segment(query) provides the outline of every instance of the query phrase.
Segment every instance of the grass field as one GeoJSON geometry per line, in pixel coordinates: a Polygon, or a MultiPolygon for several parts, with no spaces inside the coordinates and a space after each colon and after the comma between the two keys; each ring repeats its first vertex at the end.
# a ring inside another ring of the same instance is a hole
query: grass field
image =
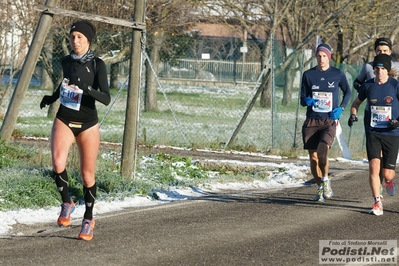
{"type": "MultiPolygon", "coordinates": [[[[211,86],[186,86],[165,84],[158,92],[158,110],[151,112],[140,112],[139,117],[138,134],[139,142],[151,145],[168,145],[181,147],[221,149],[228,142],[247,108],[247,104],[252,98],[254,88],[246,86],[217,87],[211,86]],[[161,92],[163,89],[167,96],[167,100],[161,92]]],[[[303,155],[301,135],[301,125],[305,117],[305,107],[297,107],[297,93],[293,93],[292,106],[281,106],[282,91],[276,90],[276,109],[266,108],[261,108],[258,102],[254,107],[245,121],[235,140],[229,149],[276,153],[289,156],[303,155]]],[[[47,108],[41,110],[38,106],[43,95],[51,93],[36,87],[32,87],[28,90],[19,114],[14,134],[20,136],[49,137],[52,123],[52,118],[47,117],[47,108]]],[[[109,107],[97,104],[101,126],[101,137],[103,141],[121,143],[123,139],[126,103],[126,90],[121,91],[119,97],[115,100],[118,90],[112,90],[113,101],[109,107]]],[[[364,135],[362,122],[355,124],[351,131],[347,125],[347,121],[349,114],[349,107],[341,117],[341,123],[345,137],[348,141],[351,152],[355,157],[364,157],[364,135]]],[[[333,145],[332,156],[341,156],[337,145],[333,145]]],[[[9,101],[4,99],[1,112],[5,113],[9,101]]],[[[360,122],[363,115],[359,115],[360,122]]]]}

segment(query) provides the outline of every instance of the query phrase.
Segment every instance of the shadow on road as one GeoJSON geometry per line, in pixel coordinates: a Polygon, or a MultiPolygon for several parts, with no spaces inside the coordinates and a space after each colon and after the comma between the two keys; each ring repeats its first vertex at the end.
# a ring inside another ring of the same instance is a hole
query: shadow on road
{"type": "MultiPolygon", "coordinates": [[[[192,200],[200,200],[224,202],[233,202],[248,203],[252,204],[255,203],[268,204],[291,205],[299,206],[303,207],[320,208],[339,209],[356,212],[369,215],[370,207],[365,207],[364,202],[357,200],[334,198],[326,200],[324,203],[317,202],[312,200],[314,194],[298,193],[292,193],[288,196],[276,195],[276,193],[271,193],[271,195],[265,195],[265,193],[259,193],[259,191],[249,191],[244,193],[243,191],[235,193],[207,193],[202,197],[189,199],[192,200]]],[[[384,209],[384,212],[389,213],[394,213],[399,214],[399,211],[384,209]]]]}

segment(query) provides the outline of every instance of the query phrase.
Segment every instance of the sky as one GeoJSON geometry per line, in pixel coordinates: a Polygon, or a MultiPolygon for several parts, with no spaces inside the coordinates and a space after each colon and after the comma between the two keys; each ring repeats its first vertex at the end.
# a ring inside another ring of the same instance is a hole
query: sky
{"type": "MultiPolygon", "coordinates": [[[[240,164],[263,166],[269,169],[276,169],[269,172],[269,178],[263,181],[257,180],[250,182],[236,182],[220,183],[211,181],[196,188],[183,188],[171,187],[166,191],[155,191],[159,197],[158,200],[148,197],[138,195],[121,200],[107,201],[96,201],[94,208],[94,217],[99,216],[104,213],[113,212],[127,208],[157,205],[203,196],[208,192],[216,192],[226,190],[235,191],[254,190],[258,189],[263,190],[290,187],[295,187],[304,186],[307,181],[311,180],[308,158],[303,157],[301,163],[267,163],[263,162],[256,163],[228,160],[206,160],[212,162],[224,162],[240,164]],[[286,171],[281,171],[283,167],[286,171]]],[[[22,233],[12,231],[13,227],[18,224],[29,225],[40,223],[56,223],[61,207],[50,207],[45,209],[24,209],[12,211],[6,211],[0,212],[0,236],[15,235],[22,235],[22,233]]],[[[73,220],[81,220],[85,209],[85,205],[78,205],[71,216],[73,220]]],[[[351,163],[357,163],[361,164],[368,163],[364,161],[351,161],[351,163]]],[[[332,160],[349,161],[342,158],[335,158],[332,160]]],[[[274,156],[265,156],[268,157],[273,157],[274,160],[283,158],[274,156]]],[[[255,154],[251,153],[252,157],[255,154]]]]}

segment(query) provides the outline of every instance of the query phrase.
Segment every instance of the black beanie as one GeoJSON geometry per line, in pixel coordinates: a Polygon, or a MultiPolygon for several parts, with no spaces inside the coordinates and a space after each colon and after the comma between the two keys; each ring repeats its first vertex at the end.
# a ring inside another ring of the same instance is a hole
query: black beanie
{"type": "Polygon", "coordinates": [[[92,43],[92,39],[93,40],[96,33],[96,29],[94,25],[88,21],[86,20],[82,20],[74,23],[72,25],[70,29],[70,35],[73,31],[77,31],[81,33],[87,38],[90,43],[92,43]]]}
{"type": "Polygon", "coordinates": [[[376,39],[375,43],[374,44],[374,49],[375,51],[377,47],[381,45],[383,45],[388,46],[391,51],[392,49],[392,43],[390,39],[386,38],[382,38],[384,37],[376,39]]]}
{"type": "Polygon", "coordinates": [[[389,72],[391,69],[391,63],[392,59],[391,56],[390,56],[386,54],[380,54],[374,57],[373,65],[373,68],[378,66],[383,67],[389,72]]]}

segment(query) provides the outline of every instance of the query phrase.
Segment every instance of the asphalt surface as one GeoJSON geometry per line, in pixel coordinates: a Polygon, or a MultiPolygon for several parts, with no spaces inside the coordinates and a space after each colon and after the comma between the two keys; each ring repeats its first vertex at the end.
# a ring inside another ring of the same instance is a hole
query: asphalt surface
{"type": "Polygon", "coordinates": [[[228,191],[216,194],[207,194],[202,197],[173,203],[167,203],[150,207],[131,208],[118,212],[98,215],[93,241],[87,242],[76,239],[80,229],[80,220],[73,221],[72,227],[66,228],[58,228],[55,221],[51,224],[43,224],[19,228],[24,235],[0,237],[0,265],[189,265],[319,265],[319,240],[397,240],[398,236],[399,200],[398,195],[391,197],[384,192],[384,213],[381,217],[368,214],[373,202],[369,186],[367,166],[350,165],[343,163],[335,163],[331,168],[332,185],[335,192],[334,197],[324,203],[312,202],[316,189],[315,183],[306,186],[279,190],[251,191],[228,191]]]}

